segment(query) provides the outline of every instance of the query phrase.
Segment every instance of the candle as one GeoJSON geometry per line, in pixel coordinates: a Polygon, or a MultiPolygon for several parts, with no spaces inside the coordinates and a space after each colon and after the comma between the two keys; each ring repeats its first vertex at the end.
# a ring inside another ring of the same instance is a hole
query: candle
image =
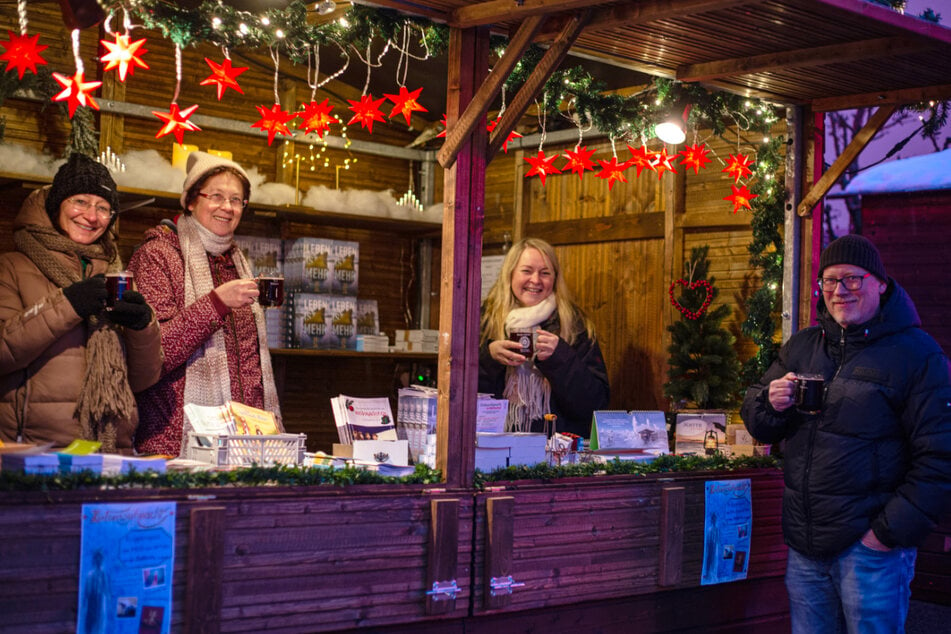
{"type": "Polygon", "coordinates": [[[228,151],[219,150],[211,149],[210,148],[206,151],[210,154],[229,160],[232,160],[232,152],[228,151]]]}
{"type": "Polygon", "coordinates": [[[198,145],[193,145],[173,143],[172,154],[172,165],[183,170],[186,170],[187,158],[191,152],[198,150],[198,145]]]}

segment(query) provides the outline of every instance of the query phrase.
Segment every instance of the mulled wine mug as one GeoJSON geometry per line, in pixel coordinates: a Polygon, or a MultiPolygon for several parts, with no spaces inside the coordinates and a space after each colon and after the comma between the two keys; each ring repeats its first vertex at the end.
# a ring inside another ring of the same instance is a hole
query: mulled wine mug
{"type": "Polygon", "coordinates": [[[284,296],[284,278],[280,277],[262,277],[257,277],[257,283],[259,292],[258,303],[263,307],[279,307],[283,304],[284,296]]]}
{"type": "Polygon", "coordinates": [[[808,414],[816,414],[821,413],[824,394],[824,380],[821,375],[813,374],[797,374],[795,381],[796,385],[795,398],[795,403],[800,412],[808,414]]]}
{"type": "Polygon", "coordinates": [[[107,295],[106,302],[106,308],[109,310],[115,307],[116,302],[121,300],[124,293],[128,290],[134,290],[134,275],[128,271],[120,271],[118,272],[110,272],[105,275],[107,295]]]}
{"type": "Polygon", "coordinates": [[[519,348],[514,351],[528,358],[532,357],[534,353],[534,335],[532,329],[519,329],[511,331],[509,338],[519,344],[519,348]]]}

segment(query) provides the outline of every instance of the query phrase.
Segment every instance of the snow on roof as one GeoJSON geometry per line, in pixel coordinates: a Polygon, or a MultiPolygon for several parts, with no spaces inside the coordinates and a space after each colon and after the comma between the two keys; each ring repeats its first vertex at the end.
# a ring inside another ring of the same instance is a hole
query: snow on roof
{"type": "Polygon", "coordinates": [[[886,162],[868,169],[859,173],[838,196],[885,194],[905,192],[913,192],[951,189],[951,149],[939,152],[886,162]]]}

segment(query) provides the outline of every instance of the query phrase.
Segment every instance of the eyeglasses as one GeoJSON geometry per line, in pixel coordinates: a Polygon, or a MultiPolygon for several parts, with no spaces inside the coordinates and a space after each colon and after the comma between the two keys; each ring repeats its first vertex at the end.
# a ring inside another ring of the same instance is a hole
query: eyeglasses
{"type": "MultiPolygon", "coordinates": [[[[92,202],[84,198],[71,198],[68,201],[73,207],[83,213],[87,212],[94,206],[92,202]]],[[[95,205],[95,210],[98,216],[105,219],[109,219],[116,213],[111,208],[103,205],[95,205]]]]}
{"type": "Polygon", "coordinates": [[[242,209],[246,206],[248,201],[237,196],[227,197],[217,193],[207,194],[199,191],[197,195],[208,200],[217,207],[223,207],[227,201],[232,208],[242,209]]]}
{"type": "Polygon", "coordinates": [[[840,281],[846,289],[850,291],[856,291],[862,288],[864,280],[872,274],[867,272],[865,275],[850,275],[842,278],[826,277],[820,278],[816,281],[823,292],[834,292],[840,281]]]}

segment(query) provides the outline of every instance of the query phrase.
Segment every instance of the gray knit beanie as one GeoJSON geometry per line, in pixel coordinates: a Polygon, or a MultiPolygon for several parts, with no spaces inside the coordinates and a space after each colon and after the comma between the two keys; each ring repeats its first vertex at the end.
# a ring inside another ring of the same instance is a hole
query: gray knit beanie
{"type": "Polygon", "coordinates": [[[873,243],[863,236],[854,234],[848,234],[831,242],[821,254],[818,277],[821,277],[823,272],[827,267],[839,264],[848,264],[860,267],[871,273],[881,281],[887,281],[886,271],[879,252],[873,243]]]}
{"type": "Polygon", "coordinates": [[[45,205],[54,227],[59,227],[58,221],[61,203],[66,199],[77,194],[87,194],[99,196],[107,201],[114,212],[118,212],[119,202],[117,186],[107,168],[93,159],[75,151],[58,170],[53,180],[45,205]]]}

